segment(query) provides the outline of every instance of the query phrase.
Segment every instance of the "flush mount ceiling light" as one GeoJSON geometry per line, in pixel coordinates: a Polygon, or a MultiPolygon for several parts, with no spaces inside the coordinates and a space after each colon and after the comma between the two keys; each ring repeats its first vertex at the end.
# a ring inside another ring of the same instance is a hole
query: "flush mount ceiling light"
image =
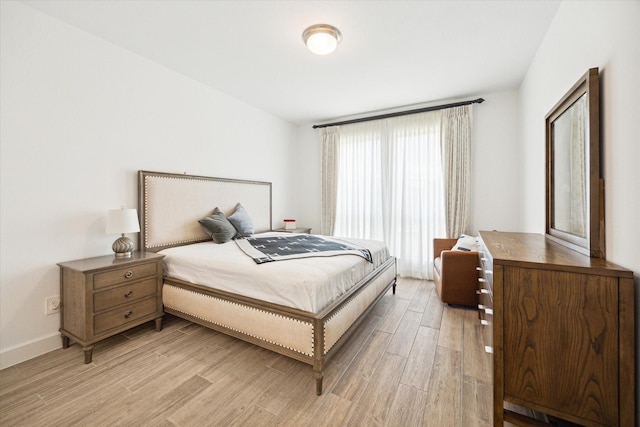
{"type": "Polygon", "coordinates": [[[304,31],[302,37],[308,49],[312,52],[319,55],[325,55],[333,52],[336,48],[342,37],[340,31],[336,28],[330,25],[324,24],[318,24],[309,27],[304,31]]]}

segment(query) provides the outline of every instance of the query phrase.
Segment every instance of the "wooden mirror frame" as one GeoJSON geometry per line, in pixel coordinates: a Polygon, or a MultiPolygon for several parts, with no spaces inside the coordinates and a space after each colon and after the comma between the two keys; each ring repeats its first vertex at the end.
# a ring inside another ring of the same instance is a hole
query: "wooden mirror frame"
{"type": "Polygon", "coordinates": [[[600,171],[599,75],[597,68],[591,68],[582,77],[560,100],[545,117],[546,133],[546,234],[547,238],[591,257],[605,258],[604,187],[600,171]],[[569,110],[581,97],[586,95],[585,142],[585,160],[586,174],[585,191],[585,203],[586,213],[585,236],[581,236],[556,228],[555,192],[555,140],[554,123],[561,115],[569,110]]]}

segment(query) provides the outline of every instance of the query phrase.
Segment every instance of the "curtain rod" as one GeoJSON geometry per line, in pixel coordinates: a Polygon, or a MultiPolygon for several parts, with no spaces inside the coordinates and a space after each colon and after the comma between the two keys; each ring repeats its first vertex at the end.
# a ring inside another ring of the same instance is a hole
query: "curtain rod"
{"type": "Polygon", "coordinates": [[[412,110],[402,111],[367,117],[318,125],[312,125],[313,129],[329,127],[364,122],[369,121],[389,118],[413,114],[450,108],[484,102],[484,98],[478,98],[474,100],[465,101],[422,108],[412,110]]]}

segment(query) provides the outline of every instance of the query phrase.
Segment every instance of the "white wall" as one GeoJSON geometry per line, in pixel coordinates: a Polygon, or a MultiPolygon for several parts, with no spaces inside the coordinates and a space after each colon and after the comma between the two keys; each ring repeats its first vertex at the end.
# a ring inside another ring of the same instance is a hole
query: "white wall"
{"type": "Polygon", "coordinates": [[[296,193],[298,202],[298,219],[297,223],[299,226],[312,227],[312,233],[320,233],[321,215],[321,143],[320,130],[316,130],[312,129],[312,124],[298,126],[298,176],[296,193]]]}
{"type": "MultiPolygon", "coordinates": [[[[638,314],[640,308],[640,78],[640,1],[597,1],[581,2],[563,1],[560,6],[553,21],[521,86],[520,121],[522,188],[525,195],[523,207],[525,231],[545,233],[545,150],[544,117],[560,98],[589,68],[598,67],[600,72],[602,161],[605,185],[606,256],[608,260],[634,271],[636,288],[636,347],[640,350],[640,325],[638,314]]],[[[636,350],[636,374],[640,373],[636,350]]]]}
{"type": "Polygon", "coordinates": [[[18,3],[2,1],[0,33],[0,149],[1,153],[0,282],[0,367],[6,367],[61,346],[58,315],[44,316],[44,297],[59,294],[58,262],[111,253],[111,242],[118,236],[104,234],[106,211],[121,206],[137,207],[137,171],[141,169],[268,181],[273,182],[274,219],[297,215],[293,173],[297,128],[292,125],[165,68],[18,3]]]}
{"type": "Polygon", "coordinates": [[[505,92],[491,93],[484,96],[486,102],[474,106],[472,157],[472,213],[470,233],[475,234],[481,230],[520,231],[522,226],[519,205],[520,196],[518,174],[518,166],[519,146],[517,142],[518,132],[518,92],[514,90],[505,92]]]}
{"type": "MultiPolygon", "coordinates": [[[[521,229],[521,215],[519,209],[518,152],[518,92],[514,90],[480,95],[486,102],[473,105],[471,204],[472,202],[472,216],[469,232],[474,234],[481,230],[515,231],[521,229]]],[[[299,127],[299,173],[302,178],[298,183],[298,202],[299,224],[312,227],[319,232],[320,228],[321,190],[321,147],[320,130],[312,130],[312,124],[299,127]]],[[[437,102],[440,103],[454,102],[459,100],[437,102]]],[[[338,121],[354,117],[334,119],[338,121]]]]}

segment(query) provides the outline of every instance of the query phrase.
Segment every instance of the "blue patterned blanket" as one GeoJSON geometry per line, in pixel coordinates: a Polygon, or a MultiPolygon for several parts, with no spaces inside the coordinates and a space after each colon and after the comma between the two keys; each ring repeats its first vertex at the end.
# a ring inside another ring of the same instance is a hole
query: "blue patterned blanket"
{"type": "Polygon", "coordinates": [[[368,249],[360,247],[350,243],[326,237],[306,234],[299,235],[260,237],[252,237],[235,240],[240,249],[258,264],[283,260],[296,259],[302,258],[344,255],[356,255],[365,258],[368,262],[373,263],[371,252],[368,249]]]}

